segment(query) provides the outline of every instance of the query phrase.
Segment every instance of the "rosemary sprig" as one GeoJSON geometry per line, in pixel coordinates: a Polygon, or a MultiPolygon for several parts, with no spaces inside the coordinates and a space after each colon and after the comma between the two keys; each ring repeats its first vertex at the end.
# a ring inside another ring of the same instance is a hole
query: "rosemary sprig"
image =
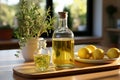
{"type": "Polygon", "coordinates": [[[53,24],[55,20],[55,18],[51,18],[50,13],[50,8],[45,12],[47,13],[43,13],[43,12],[39,6],[38,5],[38,4],[31,2],[31,4],[29,0],[20,0],[19,7],[18,5],[19,9],[19,10],[16,15],[18,20],[18,26],[19,24],[18,30],[14,33],[16,33],[16,37],[21,41],[19,42],[26,42],[28,39],[33,38],[39,38],[42,34],[46,32],[47,34],[47,30],[52,29],[53,29],[53,24]]]}

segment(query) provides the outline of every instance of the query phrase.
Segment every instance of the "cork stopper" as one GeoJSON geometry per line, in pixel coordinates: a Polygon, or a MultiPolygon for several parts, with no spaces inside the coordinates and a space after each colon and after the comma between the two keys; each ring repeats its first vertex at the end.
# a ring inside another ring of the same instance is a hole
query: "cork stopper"
{"type": "Polygon", "coordinates": [[[68,14],[68,12],[58,12],[60,18],[66,18],[68,14]]]}

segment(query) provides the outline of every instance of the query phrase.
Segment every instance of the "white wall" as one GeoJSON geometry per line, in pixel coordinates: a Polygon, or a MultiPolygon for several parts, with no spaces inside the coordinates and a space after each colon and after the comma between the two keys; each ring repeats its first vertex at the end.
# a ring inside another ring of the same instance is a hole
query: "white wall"
{"type": "Polygon", "coordinates": [[[93,11],[93,32],[94,36],[102,37],[102,27],[103,29],[102,24],[102,0],[94,0],[93,11]]]}

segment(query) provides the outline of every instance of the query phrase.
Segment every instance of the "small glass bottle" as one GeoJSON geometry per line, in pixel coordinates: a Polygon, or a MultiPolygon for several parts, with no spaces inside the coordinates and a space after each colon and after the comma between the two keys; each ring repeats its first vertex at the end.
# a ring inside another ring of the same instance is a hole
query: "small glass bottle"
{"type": "Polygon", "coordinates": [[[58,28],[54,31],[52,38],[52,55],[53,53],[52,57],[53,63],[56,67],[61,68],[69,68],[74,66],[74,35],[72,31],[68,28],[67,23],[67,12],[58,12],[59,16],[59,24],[58,28]]]}
{"type": "Polygon", "coordinates": [[[46,47],[46,40],[40,40],[39,44],[39,48],[37,50],[34,55],[34,60],[37,72],[38,71],[46,71],[48,68],[50,64],[50,56],[49,52],[46,47]]]}

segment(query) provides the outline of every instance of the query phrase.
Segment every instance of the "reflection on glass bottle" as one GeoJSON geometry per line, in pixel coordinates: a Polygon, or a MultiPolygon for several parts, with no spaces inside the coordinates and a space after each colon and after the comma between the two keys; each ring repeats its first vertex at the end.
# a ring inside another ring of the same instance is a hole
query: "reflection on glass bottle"
{"type": "Polygon", "coordinates": [[[34,60],[37,72],[38,71],[46,71],[48,69],[50,62],[50,57],[49,52],[46,47],[46,40],[40,40],[39,46],[40,44],[39,48],[34,55],[34,60]]]}
{"type": "Polygon", "coordinates": [[[58,28],[54,31],[52,38],[52,55],[53,53],[52,57],[53,63],[56,67],[62,68],[66,68],[73,67],[74,63],[74,35],[72,31],[67,27],[67,12],[59,12],[59,24],[58,28]]]}

